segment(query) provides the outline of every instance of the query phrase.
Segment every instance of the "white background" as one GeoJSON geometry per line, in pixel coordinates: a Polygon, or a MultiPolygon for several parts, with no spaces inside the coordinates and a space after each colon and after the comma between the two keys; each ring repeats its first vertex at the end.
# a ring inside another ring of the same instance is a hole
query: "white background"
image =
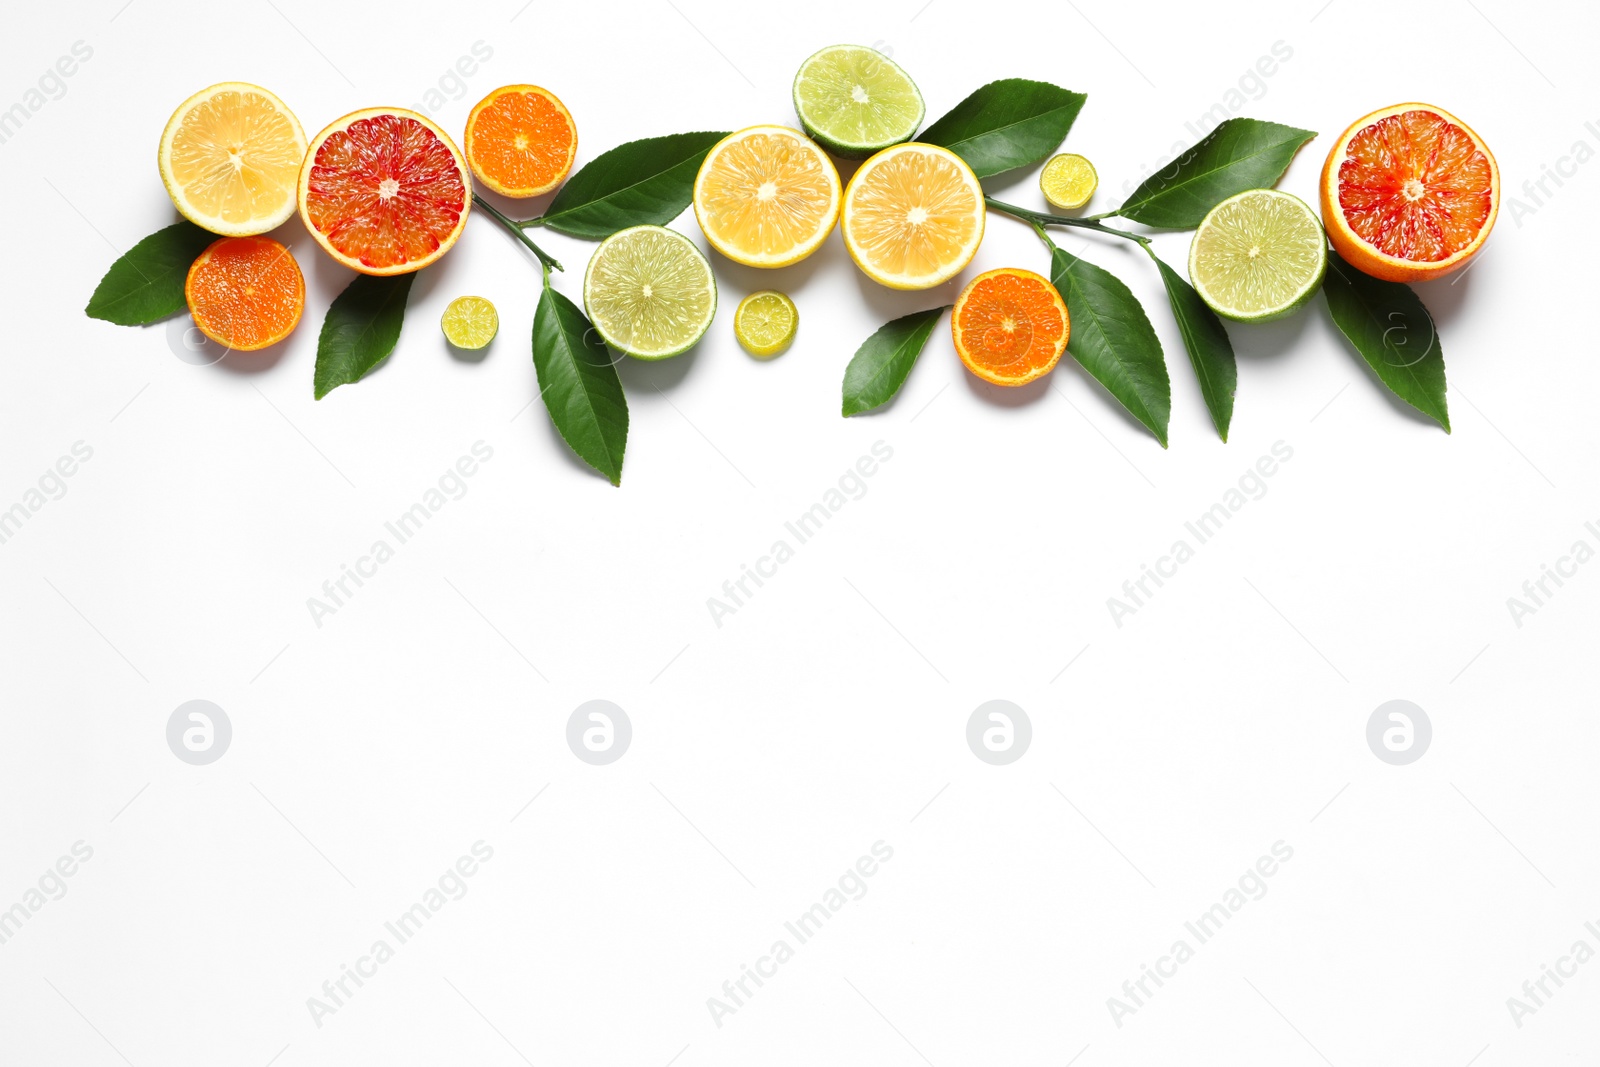
{"type": "MultiPolygon", "coordinates": [[[[620,490],[571,459],[539,406],[527,342],[538,284],[532,259],[485,219],[416,284],[398,352],[367,380],[312,401],[314,349],[322,310],[349,278],[292,221],[281,230],[308,276],[307,319],[277,350],[198,367],[174,357],[165,326],[127,330],[83,317],[86,298],[115,256],[174,217],[153,160],[160,129],[179,100],[220,79],[268,85],[314,130],[362,105],[416,105],[479,40],[494,54],[435,116],[453,134],[482,94],[511,81],[552,87],[577,117],[581,162],[636,136],[793,120],[788,86],[803,57],[836,40],[880,45],[918,79],[933,119],[986,80],[1030,75],[1090,94],[1066,146],[1095,160],[1105,210],[1280,40],[1294,52],[1242,112],[1320,131],[1281,184],[1309,201],[1332,136],[1366,111],[1407,99],[1435,101],[1473,124],[1495,150],[1511,195],[1583,140],[1600,149],[1591,7],[1507,3],[958,4],[467,3],[98,2],[13,9],[0,42],[0,109],[81,39],[94,55],[0,150],[8,227],[0,404],[0,508],[11,506],[80,439],[94,455],[0,552],[5,719],[0,755],[0,909],[12,905],[79,839],[94,855],[0,952],[0,1059],[9,1064],[670,1063],[1023,1063],[1526,1064],[1594,1061],[1600,963],[1590,964],[1518,1028],[1505,1002],[1600,920],[1593,656],[1600,565],[1585,568],[1518,628],[1505,603],[1600,519],[1593,462],[1595,162],[1499,229],[1470,274],[1421,288],[1443,334],[1453,435],[1398,406],[1335,334],[1321,299],[1287,323],[1232,330],[1241,374],[1231,443],[1214,435],[1151,266],[1135,249],[1063,234],[1064,246],[1116,271],[1145,299],[1174,379],[1171,450],[1163,450],[1070,361],[1039,386],[1006,393],[964,373],[942,324],[893,407],[844,421],[838,388],[849,354],[885,318],[951,300],[975,271],[1047,263],[1028,228],[997,216],[969,273],[936,293],[891,294],[855,271],[836,237],[805,263],[772,275],[716,260],[723,312],[698,350],[662,365],[624,364],[632,426],[620,490]],[[867,488],[719,629],[705,603],[880,440],[894,450],[867,488]],[[1105,604],[1280,440],[1294,459],[1136,615],[1115,626],[1105,604]],[[480,439],[494,455],[428,526],[319,629],[305,605],[480,439]],[[495,853],[455,900],[319,1028],[306,1005],[479,839],[495,853]],[[1119,1028],[1106,1005],[1280,839],[1295,856],[1195,959],[1119,1028]],[[895,857],[721,1028],[705,1005],[879,839],[895,857]],[[773,285],[791,292],[803,316],[796,346],[768,364],[736,347],[728,314],[743,293],[773,285]],[[633,720],[632,749],[606,768],[582,764],[564,743],[567,716],[593,698],[615,700],[633,720]],[[179,762],[164,740],[171,711],[197,697],[224,707],[235,729],[230,751],[204,768],[179,762]],[[1022,705],[1035,734],[1020,762],[992,768],[966,748],[966,718],[993,697],[1022,705]],[[1435,740],[1419,763],[1394,768],[1367,749],[1367,717],[1394,697],[1426,709],[1435,740]],[[448,299],[471,291],[499,305],[502,332],[482,363],[452,357],[435,325],[448,299]]],[[[592,246],[546,234],[570,296],[592,246]]],[[[1004,199],[1041,203],[1028,171],[990,184],[1004,199]]],[[[1157,243],[1180,266],[1187,234],[1157,243]]]]}

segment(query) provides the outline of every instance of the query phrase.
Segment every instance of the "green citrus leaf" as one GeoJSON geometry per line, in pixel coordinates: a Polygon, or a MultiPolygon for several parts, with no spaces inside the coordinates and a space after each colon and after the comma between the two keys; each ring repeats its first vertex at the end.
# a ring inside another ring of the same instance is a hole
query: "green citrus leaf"
{"type": "Polygon", "coordinates": [[[1323,289],[1334,323],[1381,380],[1397,396],[1450,431],[1446,399],[1446,377],[1441,345],[1431,314],[1408,285],[1373,278],[1361,272],[1330,250],[1323,289]]]}
{"type": "Polygon", "coordinates": [[[1227,441],[1237,382],[1237,364],[1231,340],[1222,322],[1188,282],[1164,262],[1157,260],[1171,307],[1212,420],[1222,440],[1227,441]]]}
{"type": "Polygon", "coordinates": [[[1114,214],[1157,228],[1190,229],[1197,227],[1212,208],[1226,198],[1247,190],[1271,187],[1282,177],[1299,148],[1317,135],[1312,131],[1237,116],[1224,121],[1189,151],[1142,183],[1114,214]]]}
{"type": "Polygon", "coordinates": [[[980,179],[1043,161],[1062,143],[1087,98],[1085,94],[1071,92],[1049,83],[1016,78],[991,82],[971,94],[917,136],[915,140],[944,147],[960,155],[980,179]]]}
{"type": "Polygon", "coordinates": [[[202,251],[219,237],[184,219],[141,240],[115,262],[99,283],[85,310],[88,316],[120,325],[144,325],[170,317],[186,309],[185,284],[189,268],[202,251]]]}
{"type": "Polygon", "coordinates": [[[847,368],[842,387],[842,414],[846,417],[874,409],[890,401],[902,386],[923,349],[934,327],[949,305],[899,317],[883,325],[860,346],[847,368]]]}
{"type": "Polygon", "coordinates": [[[339,386],[359,381],[393,351],[400,336],[409,290],[417,274],[407,273],[393,276],[357,275],[329,307],[319,336],[314,376],[314,396],[319,400],[339,386]]]}
{"type": "Polygon", "coordinates": [[[627,227],[644,224],[667,225],[691,203],[695,177],[707,151],[728,134],[721,132],[691,132],[637,140],[612,148],[584,166],[567,180],[537,224],[574,237],[599,240],[627,227]]]}
{"type": "Polygon", "coordinates": [[[542,397],[557,430],[574,452],[616,486],[620,484],[628,427],[628,411],[620,380],[606,345],[581,309],[554,289],[546,285],[536,311],[532,336],[533,358],[542,397]]]}
{"type": "Polygon", "coordinates": [[[1127,286],[1110,273],[1059,248],[1052,249],[1051,280],[1069,309],[1070,324],[1068,352],[1166,447],[1170,414],[1170,383],[1160,342],[1140,303],[1127,286]]]}

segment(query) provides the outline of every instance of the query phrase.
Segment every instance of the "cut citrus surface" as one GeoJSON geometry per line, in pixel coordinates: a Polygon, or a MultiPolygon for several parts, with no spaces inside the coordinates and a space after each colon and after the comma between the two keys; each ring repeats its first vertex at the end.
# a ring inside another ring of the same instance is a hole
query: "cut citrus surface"
{"type": "Polygon", "coordinates": [[[1243,192],[1221,202],[1206,215],[1191,241],[1189,276],[1201,298],[1220,316],[1239,321],[1256,322],[1285,317],[1306,303],[1321,285],[1327,264],[1327,239],[1312,209],[1296,196],[1267,188],[1243,192]]]}
{"type": "Polygon", "coordinates": [[[1088,159],[1080,155],[1063,152],[1051,158],[1040,173],[1040,185],[1047,202],[1057,209],[1074,210],[1084,207],[1092,197],[1097,187],[1098,179],[1096,170],[1088,159]]]}
{"type": "Polygon", "coordinates": [[[225,237],[211,244],[191,265],[185,281],[185,299],[197,327],[209,338],[237,351],[254,351],[281,341],[292,332],[300,320],[305,304],[305,287],[301,270],[287,247],[269,237],[225,237]]]}
{"type": "Polygon", "coordinates": [[[459,349],[470,351],[480,350],[488,345],[497,334],[499,322],[497,311],[493,303],[482,297],[468,295],[455,298],[447,307],[441,319],[441,328],[448,342],[459,349]]]}
{"type": "Polygon", "coordinates": [[[924,102],[915,84],[902,68],[876,49],[853,45],[834,45],[815,53],[802,64],[793,84],[794,107],[806,132],[825,148],[846,159],[863,159],[886,147],[912,139],[924,116],[924,102]]]}
{"type": "Polygon", "coordinates": [[[976,254],[984,233],[985,211],[982,186],[968,165],[948,149],[918,142],[886,148],[863,163],[846,189],[842,211],[844,244],[859,267],[878,283],[897,289],[925,289],[944,283],[965,268],[976,254]]]}
{"type": "Polygon", "coordinates": [[[518,84],[495,89],[472,109],[467,121],[464,142],[465,154],[474,175],[490,189],[508,197],[527,198],[549,192],[562,182],[572,167],[577,147],[577,131],[570,112],[554,94],[536,85],[518,84]]]}
{"type": "Polygon", "coordinates": [[[1353,124],[1336,141],[1323,168],[1320,191],[1322,217],[1335,250],[1354,266],[1368,274],[1391,281],[1414,282],[1439,277],[1460,268],[1480,250],[1493,227],[1501,202],[1500,174],[1494,157],[1477,133],[1449,113],[1427,104],[1403,103],[1372,113],[1353,124]]]}
{"type": "Polygon", "coordinates": [[[958,298],[952,313],[952,334],[956,350],[967,369],[984,380],[1000,386],[1022,386],[1038,379],[1055,368],[1065,350],[1071,330],[1067,308],[1056,289],[1043,277],[1028,270],[1005,268],[985,272],[972,280],[958,298]]]}
{"type": "Polygon", "coordinates": [[[754,126],[731,134],[712,147],[698,171],[693,190],[694,209],[700,225],[712,247],[737,263],[758,267],[783,267],[804,259],[824,242],[838,219],[842,185],[832,161],[821,148],[798,131],[781,125],[754,126]]]}
{"type": "Polygon", "coordinates": [[[180,214],[207,230],[232,237],[264,233],[284,223],[295,211],[296,183],[308,143],[298,119],[279,98],[262,87],[230,81],[206,88],[182,103],[170,118],[159,143],[158,164],[164,184],[180,214]]]}
{"type": "Polygon", "coordinates": [[[716,285],[709,262],[688,237],[662,226],[643,225],[621,230],[601,243],[591,258],[584,279],[585,310],[603,339],[616,350],[643,359],[660,359],[681,354],[698,342],[708,329],[715,314],[717,298],[716,285]]]}
{"type": "Polygon", "coordinates": [[[466,223],[471,201],[471,180],[464,157],[443,131],[424,116],[408,110],[376,108],[355,112],[334,122],[312,140],[299,176],[299,207],[306,226],[320,246],[338,261],[365,274],[391,275],[417,271],[440,258],[456,242],[466,223]]]}
{"type": "Polygon", "coordinates": [[[735,335],[742,347],[751,355],[762,358],[776,356],[788,348],[796,335],[799,317],[797,307],[786,294],[773,290],[765,290],[750,294],[739,304],[735,314],[735,335]]]}

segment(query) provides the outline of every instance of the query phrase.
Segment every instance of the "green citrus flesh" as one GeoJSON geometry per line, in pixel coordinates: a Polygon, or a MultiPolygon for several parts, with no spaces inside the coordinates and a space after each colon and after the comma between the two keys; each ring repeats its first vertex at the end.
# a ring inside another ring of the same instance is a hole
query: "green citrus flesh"
{"type": "Polygon", "coordinates": [[[482,349],[494,339],[498,329],[498,316],[494,305],[485,298],[474,296],[462,296],[454,299],[447,307],[441,319],[441,326],[447,340],[455,347],[470,351],[482,349]]]}
{"type": "Polygon", "coordinates": [[[778,355],[787,349],[796,335],[798,324],[798,311],[792,300],[786,295],[773,289],[750,294],[739,305],[735,314],[735,333],[740,344],[750,355],[766,358],[778,355]]]}
{"type": "Polygon", "coordinates": [[[641,359],[662,359],[681,354],[698,342],[708,329],[715,314],[717,299],[716,285],[708,260],[686,236],[661,226],[644,225],[621,230],[602,242],[590,260],[584,280],[584,298],[587,314],[604,340],[616,350],[641,359]]]}
{"type": "Polygon", "coordinates": [[[1215,206],[1197,229],[1190,250],[1189,275],[1200,297],[1220,316],[1238,321],[1262,322],[1287,316],[1309,301],[1321,285],[1327,264],[1327,237],[1311,207],[1293,195],[1267,188],[1239,193],[1215,206]]]}
{"type": "Polygon", "coordinates": [[[924,102],[915,84],[902,68],[876,49],[852,45],[834,45],[817,52],[803,63],[792,86],[795,110],[807,134],[826,149],[845,159],[863,159],[889,146],[912,139],[924,116],[924,102]]]}

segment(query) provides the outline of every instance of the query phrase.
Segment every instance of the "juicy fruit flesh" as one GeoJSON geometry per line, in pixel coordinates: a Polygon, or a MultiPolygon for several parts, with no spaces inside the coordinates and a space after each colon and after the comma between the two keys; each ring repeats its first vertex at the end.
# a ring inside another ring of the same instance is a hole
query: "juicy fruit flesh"
{"type": "Polygon", "coordinates": [[[493,304],[485,298],[473,296],[456,297],[448,306],[442,318],[441,325],[448,341],[460,349],[474,350],[482,348],[494,338],[498,329],[498,314],[493,304]]]}
{"type": "Polygon", "coordinates": [[[303,137],[293,119],[267,98],[249,91],[223,90],[192,108],[182,119],[172,139],[170,153],[171,174],[189,204],[200,214],[230,226],[241,226],[291,211],[304,148],[303,137]]]}
{"type": "Polygon", "coordinates": [[[837,176],[819,150],[797,136],[774,133],[756,133],[728,143],[707,160],[707,171],[698,183],[696,206],[709,237],[734,258],[782,258],[816,241],[831,228],[837,201],[837,176]]]}
{"type": "Polygon", "coordinates": [[[715,308],[715,290],[709,265],[689,241],[667,230],[652,227],[623,232],[607,240],[596,252],[585,283],[586,308],[606,339],[630,354],[650,356],[677,352],[697,340],[707,328],[715,308]]]}
{"type": "Polygon", "coordinates": [[[964,267],[983,229],[982,196],[972,188],[961,166],[939,154],[905,150],[879,162],[863,177],[853,197],[851,211],[846,223],[856,250],[880,272],[901,277],[946,279],[964,267]]]}
{"type": "Polygon", "coordinates": [[[1097,186],[1097,174],[1088,160],[1079,155],[1063,153],[1052,158],[1041,173],[1040,182],[1042,190],[1050,203],[1059,209],[1072,210],[1083,207],[1090,200],[1097,186]]]}
{"type": "Polygon", "coordinates": [[[1220,204],[1196,232],[1193,259],[1200,277],[1194,279],[1198,288],[1223,306],[1244,314],[1267,314],[1293,304],[1321,275],[1325,265],[1326,238],[1312,211],[1296,198],[1259,190],[1220,204]]]}
{"type": "Polygon", "coordinates": [[[924,111],[922,99],[906,75],[874,49],[853,47],[831,49],[809,61],[799,74],[795,94],[803,107],[802,118],[809,126],[833,140],[849,146],[875,147],[909,138],[915,131],[924,111]]]}
{"type": "Polygon", "coordinates": [[[1358,236],[1383,254],[1415,262],[1435,262],[1449,258],[1476,238],[1493,213],[1492,164],[1464,129],[1430,111],[1414,110],[1381,119],[1352,136],[1338,174],[1339,207],[1347,223],[1358,236]]]}
{"type": "Polygon", "coordinates": [[[186,298],[196,325],[209,337],[236,350],[255,350],[282,339],[296,326],[304,306],[304,282],[299,267],[286,246],[266,237],[235,237],[218,240],[196,259],[185,282],[186,298]]]}
{"type": "Polygon", "coordinates": [[[990,372],[983,377],[1021,384],[1036,379],[1055,365],[1064,349],[1069,321],[1056,293],[1045,280],[1031,273],[1005,271],[978,277],[963,295],[952,320],[957,348],[968,366],[990,372]]]}
{"type": "Polygon", "coordinates": [[[428,126],[405,116],[384,114],[358,119],[329,135],[315,150],[305,197],[308,221],[341,255],[375,269],[393,268],[424,259],[439,251],[442,240],[456,230],[466,209],[469,189],[452,150],[428,126]]]}
{"type": "Polygon", "coordinates": [[[570,170],[576,147],[576,132],[567,111],[542,92],[512,91],[501,93],[471,120],[468,154],[471,165],[479,177],[517,195],[536,195],[553,188],[570,170]]]}
{"type": "Polygon", "coordinates": [[[774,352],[792,339],[797,325],[795,309],[790,301],[776,292],[755,293],[740,304],[736,317],[736,331],[741,341],[759,354],[774,352]]]}

